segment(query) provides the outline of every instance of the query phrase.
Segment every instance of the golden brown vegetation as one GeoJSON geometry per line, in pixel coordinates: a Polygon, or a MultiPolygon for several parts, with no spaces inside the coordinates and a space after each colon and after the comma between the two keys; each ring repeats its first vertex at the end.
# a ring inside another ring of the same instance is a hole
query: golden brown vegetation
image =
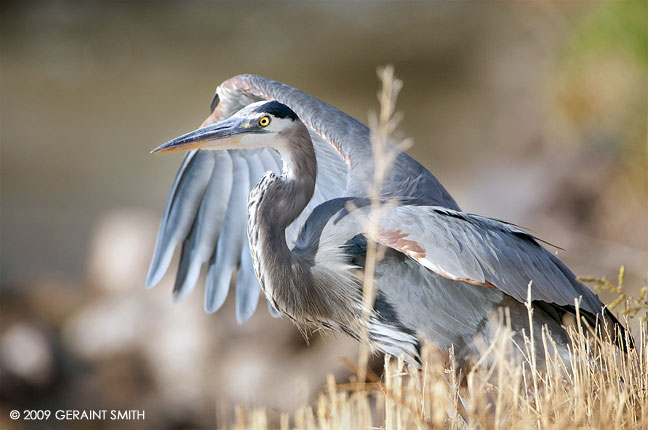
{"type": "MultiPolygon", "coordinates": [[[[551,338],[543,332],[543,345],[524,344],[524,359],[512,363],[508,352],[517,346],[513,344],[510,331],[502,330],[488,349],[484,351],[475,365],[464,375],[453,369],[451,350],[449,360],[436,355],[431,348],[426,348],[423,369],[406,368],[401,359],[386,358],[382,379],[368,373],[369,382],[363,384],[354,379],[347,383],[336,383],[332,377],[314,405],[299,409],[291,416],[282,414],[281,429],[361,429],[374,428],[395,429],[556,429],[579,428],[616,429],[648,428],[648,359],[645,321],[640,321],[635,338],[635,348],[625,352],[600,337],[592,328],[579,323],[569,329],[571,355],[567,362],[551,353],[551,338]],[[535,368],[531,358],[535,347],[544,350],[549,358],[543,368],[535,368]]],[[[237,429],[268,429],[264,408],[246,412],[239,410],[237,429]]]]}

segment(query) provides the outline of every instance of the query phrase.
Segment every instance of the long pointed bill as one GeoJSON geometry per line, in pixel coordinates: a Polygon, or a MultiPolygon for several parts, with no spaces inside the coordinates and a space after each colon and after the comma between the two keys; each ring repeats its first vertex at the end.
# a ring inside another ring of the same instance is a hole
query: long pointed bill
{"type": "Polygon", "coordinates": [[[208,125],[197,130],[193,131],[171,140],[163,144],[151,151],[151,153],[164,153],[216,147],[224,149],[231,149],[236,147],[242,133],[249,132],[249,129],[240,118],[229,118],[214,124],[208,125]]]}

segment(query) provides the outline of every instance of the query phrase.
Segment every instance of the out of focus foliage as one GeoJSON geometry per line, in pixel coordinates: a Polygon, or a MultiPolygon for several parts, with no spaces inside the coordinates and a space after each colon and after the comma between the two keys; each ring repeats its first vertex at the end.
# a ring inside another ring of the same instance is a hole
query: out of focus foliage
{"type": "Polygon", "coordinates": [[[556,82],[557,104],[564,116],[567,128],[571,128],[570,137],[585,144],[611,147],[617,154],[627,169],[622,175],[627,175],[630,180],[637,180],[644,185],[640,188],[644,196],[648,193],[648,152],[646,123],[648,99],[648,3],[641,0],[604,2],[581,19],[580,23],[575,27],[566,43],[556,82]]]}
{"type": "Polygon", "coordinates": [[[627,0],[625,1],[611,1],[605,2],[583,19],[580,25],[576,30],[568,47],[569,52],[576,56],[599,55],[607,56],[614,53],[626,56],[630,59],[634,59],[644,70],[648,71],[648,3],[641,0],[627,0]]]}

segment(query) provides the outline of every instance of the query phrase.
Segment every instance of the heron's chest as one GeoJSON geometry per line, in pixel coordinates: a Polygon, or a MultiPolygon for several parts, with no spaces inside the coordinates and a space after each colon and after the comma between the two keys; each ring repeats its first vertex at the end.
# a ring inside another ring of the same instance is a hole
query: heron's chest
{"type": "Polygon", "coordinates": [[[260,239],[261,232],[260,227],[257,222],[257,215],[259,202],[254,193],[251,193],[248,203],[248,236],[252,260],[255,273],[260,283],[261,287],[267,297],[266,281],[263,275],[264,271],[262,253],[260,239]]]}
{"type": "Polygon", "coordinates": [[[258,185],[250,194],[248,202],[248,236],[253,267],[261,288],[268,301],[269,301],[279,310],[278,304],[274,297],[274,292],[273,283],[269,275],[273,269],[272,258],[272,250],[267,249],[267,233],[263,228],[259,221],[260,217],[259,212],[259,207],[263,194],[263,190],[258,185]]]}

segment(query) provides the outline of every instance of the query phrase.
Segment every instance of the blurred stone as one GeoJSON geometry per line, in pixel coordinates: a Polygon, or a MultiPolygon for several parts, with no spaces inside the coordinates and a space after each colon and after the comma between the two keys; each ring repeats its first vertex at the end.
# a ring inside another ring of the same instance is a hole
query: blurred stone
{"type": "Polygon", "coordinates": [[[130,297],[125,297],[105,300],[90,304],[73,316],[63,325],[63,335],[66,342],[73,350],[82,357],[89,359],[94,359],[109,355],[123,352],[136,347],[139,342],[143,339],[146,327],[142,317],[143,307],[130,297]]]}
{"type": "Polygon", "coordinates": [[[204,313],[200,302],[201,296],[197,294],[183,306],[172,305],[168,297],[169,291],[162,289],[165,305],[158,306],[155,313],[147,317],[152,318],[152,326],[146,336],[140,343],[140,348],[149,366],[162,402],[168,407],[194,414],[208,405],[211,398],[205,376],[210,373],[212,367],[221,365],[220,360],[214,356],[212,346],[219,343],[221,336],[218,330],[210,330],[208,324],[210,316],[204,313]]]}
{"type": "Polygon", "coordinates": [[[100,217],[92,234],[90,242],[88,262],[88,275],[93,284],[111,293],[121,293],[135,286],[142,286],[151,256],[160,216],[144,210],[128,209],[122,209],[110,212],[100,217]]]}
{"type": "Polygon", "coordinates": [[[93,299],[94,292],[87,284],[74,279],[70,279],[51,274],[46,276],[41,276],[34,280],[29,286],[26,291],[21,291],[23,299],[28,300],[24,305],[30,308],[34,315],[38,315],[39,319],[57,326],[68,317],[71,313],[80,308],[89,301],[93,299]]]}
{"type": "Polygon", "coordinates": [[[47,336],[39,329],[28,323],[15,323],[8,328],[0,338],[0,369],[4,367],[4,371],[14,375],[34,385],[42,385],[48,383],[53,374],[53,356],[47,336]]]}

